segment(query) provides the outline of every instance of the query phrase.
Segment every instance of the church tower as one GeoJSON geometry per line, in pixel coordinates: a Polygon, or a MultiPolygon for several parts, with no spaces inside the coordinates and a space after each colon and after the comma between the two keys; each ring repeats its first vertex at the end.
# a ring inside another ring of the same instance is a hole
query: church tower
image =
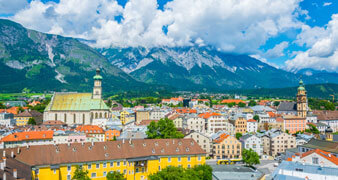
{"type": "Polygon", "coordinates": [[[102,95],[102,76],[100,74],[100,70],[98,67],[96,70],[96,75],[93,77],[94,81],[94,85],[92,98],[95,99],[101,99],[102,95]]]}
{"type": "Polygon", "coordinates": [[[307,100],[307,93],[305,89],[304,84],[302,80],[300,80],[298,89],[297,98],[297,116],[299,117],[306,118],[307,116],[308,105],[307,100]]]}

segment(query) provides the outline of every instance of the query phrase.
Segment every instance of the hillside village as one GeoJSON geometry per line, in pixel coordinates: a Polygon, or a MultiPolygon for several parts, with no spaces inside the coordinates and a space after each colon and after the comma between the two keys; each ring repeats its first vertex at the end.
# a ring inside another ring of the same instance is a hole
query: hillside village
{"type": "Polygon", "coordinates": [[[104,86],[100,72],[98,68],[94,77],[93,91],[89,93],[63,92],[55,92],[42,113],[31,108],[42,104],[46,97],[40,96],[31,98],[27,101],[9,101],[3,104],[7,107],[0,110],[0,144],[2,159],[0,164],[2,179],[71,179],[78,165],[88,170],[90,178],[104,179],[110,171],[119,171],[128,179],[146,179],[150,175],[170,166],[178,166],[189,168],[207,163],[231,164],[213,167],[213,177],[217,179],[222,176],[233,175],[241,175],[245,179],[263,179],[289,177],[291,172],[297,178],[324,179],[334,179],[338,174],[338,111],[311,110],[308,105],[307,92],[304,83],[300,81],[295,101],[273,100],[248,100],[244,97],[237,96],[233,99],[221,99],[219,104],[214,104],[208,99],[201,98],[197,95],[172,97],[168,99],[162,99],[160,105],[150,104],[143,106],[126,107],[114,101],[110,107],[103,98],[104,86]],[[256,172],[244,166],[238,171],[234,170],[235,164],[242,163],[243,150],[254,150],[261,161],[274,162],[268,167],[261,167],[256,172]],[[150,134],[150,128],[156,126],[160,127],[164,122],[168,126],[172,124],[180,135],[174,138],[153,138],[150,134]],[[313,167],[326,167],[332,171],[317,170],[313,172],[313,167]]]}

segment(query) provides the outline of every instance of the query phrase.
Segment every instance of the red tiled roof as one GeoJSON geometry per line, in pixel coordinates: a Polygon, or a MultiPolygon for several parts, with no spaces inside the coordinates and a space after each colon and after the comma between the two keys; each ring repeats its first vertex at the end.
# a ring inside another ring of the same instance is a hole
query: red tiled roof
{"type": "Polygon", "coordinates": [[[4,137],[4,138],[1,139],[2,142],[22,141],[32,140],[43,139],[52,139],[53,137],[53,131],[49,130],[47,131],[36,131],[18,132],[14,133],[4,137]]]}
{"type": "Polygon", "coordinates": [[[218,137],[218,138],[213,141],[216,143],[220,143],[224,140],[230,136],[231,135],[229,135],[225,133],[224,133],[222,134],[218,137]]]}
{"type": "Polygon", "coordinates": [[[336,165],[338,165],[338,158],[329,152],[324,151],[319,149],[313,149],[315,150],[311,150],[306,152],[301,155],[301,158],[305,157],[313,153],[315,153],[326,159],[330,161],[336,165]]]}
{"type": "Polygon", "coordinates": [[[246,122],[257,122],[257,121],[253,119],[250,119],[246,122]]]}
{"type": "Polygon", "coordinates": [[[183,108],[185,109],[176,109],[175,111],[178,113],[186,114],[197,113],[197,110],[193,109],[183,108]]]}
{"type": "Polygon", "coordinates": [[[205,113],[199,114],[198,116],[202,118],[207,119],[213,116],[221,116],[221,114],[220,113],[216,113],[212,112],[212,113],[207,112],[205,113]]]}
{"type": "Polygon", "coordinates": [[[81,132],[92,134],[97,134],[104,133],[104,131],[101,127],[94,125],[81,125],[83,126],[79,126],[74,130],[81,132]]]}
{"type": "Polygon", "coordinates": [[[152,121],[157,122],[160,120],[143,120],[137,125],[142,126],[148,126],[152,121]]]}

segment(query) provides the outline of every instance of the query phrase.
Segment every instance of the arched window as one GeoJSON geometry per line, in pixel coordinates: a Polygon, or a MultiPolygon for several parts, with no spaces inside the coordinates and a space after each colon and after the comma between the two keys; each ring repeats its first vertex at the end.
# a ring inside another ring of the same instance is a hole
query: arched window
{"type": "Polygon", "coordinates": [[[102,118],[102,113],[100,113],[100,118],[102,118]]]}
{"type": "Polygon", "coordinates": [[[106,111],[104,117],[107,118],[107,113],[106,111]]]}
{"type": "Polygon", "coordinates": [[[55,122],[57,119],[57,113],[55,113],[55,122]]]}
{"type": "Polygon", "coordinates": [[[90,119],[93,119],[93,112],[91,112],[90,117],[90,119]]]}
{"type": "Polygon", "coordinates": [[[73,124],[75,124],[76,118],[76,114],[74,114],[73,117],[73,124]]]}
{"type": "Polygon", "coordinates": [[[82,124],[85,124],[85,114],[83,114],[82,120],[83,120],[82,124]]]}
{"type": "Polygon", "coordinates": [[[67,120],[67,116],[65,112],[64,117],[64,122],[68,121],[67,120]]]}
{"type": "Polygon", "coordinates": [[[95,119],[99,118],[98,117],[98,113],[96,111],[95,115],[95,119]]]}

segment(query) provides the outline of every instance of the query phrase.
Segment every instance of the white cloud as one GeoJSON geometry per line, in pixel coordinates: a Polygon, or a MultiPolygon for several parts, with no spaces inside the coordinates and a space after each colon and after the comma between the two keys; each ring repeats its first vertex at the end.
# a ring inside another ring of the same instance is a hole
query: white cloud
{"type": "Polygon", "coordinates": [[[325,6],[329,6],[333,3],[331,2],[324,2],[323,4],[324,8],[325,6]]]}
{"type": "Polygon", "coordinates": [[[17,12],[23,8],[28,5],[28,4],[27,0],[0,0],[0,14],[12,14],[17,12]]]}
{"type": "Polygon", "coordinates": [[[312,28],[308,27],[303,28],[303,32],[299,36],[297,42],[306,46],[310,48],[304,52],[299,52],[293,59],[286,61],[286,69],[294,71],[305,68],[313,68],[319,70],[325,70],[338,72],[338,14],[333,14],[331,20],[325,28],[320,28],[316,27],[312,28]],[[316,35],[309,39],[312,35],[316,35]]]}
{"type": "Polygon", "coordinates": [[[195,44],[202,45],[212,45],[224,51],[253,54],[258,53],[258,48],[266,42],[270,38],[276,36],[280,33],[292,28],[300,28],[303,24],[297,20],[297,16],[307,15],[305,11],[300,9],[299,4],[300,0],[266,0],[262,1],[252,0],[233,0],[229,1],[221,0],[174,0],[166,4],[163,11],[157,9],[158,5],[156,0],[130,0],[123,9],[115,0],[62,0],[58,3],[43,3],[39,1],[32,1],[28,7],[15,14],[16,15],[10,18],[22,24],[26,27],[45,32],[56,33],[62,35],[84,38],[97,41],[95,47],[124,46],[144,46],[148,47],[157,46],[182,46],[195,44]],[[121,23],[115,20],[115,16],[123,16],[121,23]],[[168,30],[165,34],[163,31],[163,26],[168,30]]]}
{"type": "Polygon", "coordinates": [[[289,45],[289,43],[285,41],[278,44],[273,48],[266,51],[266,53],[264,53],[264,57],[269,58],[267,59],[272,59],[284,56],[285,54],[284,55],[284,51],[289,45]]]}

